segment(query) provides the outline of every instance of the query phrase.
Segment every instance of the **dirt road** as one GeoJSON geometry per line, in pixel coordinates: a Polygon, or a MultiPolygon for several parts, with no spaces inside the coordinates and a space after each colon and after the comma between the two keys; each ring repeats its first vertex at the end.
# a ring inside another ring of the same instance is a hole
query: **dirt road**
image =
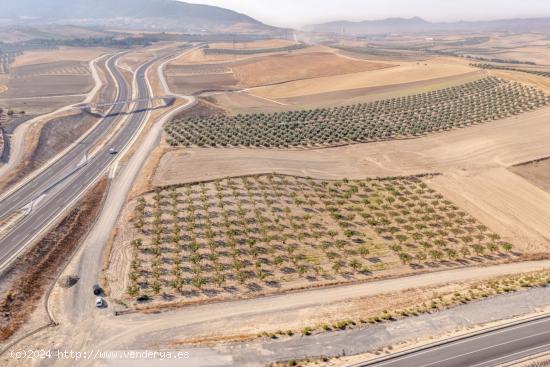
{"type": "MultiPolygon", "coordinates": [[[[115,317],[107,310],[92,312],[77,319],[60,319],[61,323],[48,338],[38,335],[37,340],[49,339],[49,343],[62,349],[87,350],[92,346],[96,350],[154,349],[168,345],[175,340],[193,337],[194,334],[204,334],[216,329],[212,326],[226,327],[248,325],[258,322],[265,322],[267,316],[271,322],[277,322],[278,317],[285,319],[299,317],[305,308],[323,305],[352,298],[370,296],[393,291],[398,291],[447,283],[486,279],[496,276],[548,269],[550,265],[550,261],[540,261],[484,267],[475,267],[430,273],[408,277],[340,287],[319,289],[247,300],[228,302],[195,306],[157,314],[133,314],[115,317]]],[[[56,366],[71,366],[72,360],[57,361],[56,366]]],[[[63,292],[75,292],[70,289],[63,292]]]]}

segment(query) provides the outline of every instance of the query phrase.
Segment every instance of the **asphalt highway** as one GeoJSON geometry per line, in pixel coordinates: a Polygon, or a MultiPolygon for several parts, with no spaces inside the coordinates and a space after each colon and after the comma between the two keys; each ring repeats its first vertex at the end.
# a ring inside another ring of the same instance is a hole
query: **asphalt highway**
{"type": "MultiPolygon", "coordinates": [[[[32,203],[32,210],[13,228],[0,240],[0,269],[5,267],[11,260],[51,222],[57,217],[102,174],[116,160],[116,155],[109,154],[108,149],[112,148],[118,151],[122,150],[131,140],[140,128],[147,114],[146,110],[149,106],[149,101],[143,101],[136,104],[133,109],[134,113],[130,114],[119,130],[110,140],[104,149],[89,159],[87,163],[83,164],[86,152],[97,145],[125,115],[121,113],[125,107],[124,105],[115,105],[108,116],[102,120],[94,130],[80,143],[76,145],[66,154],[22,187],[0,202],[0,219],[32,203]]],[[[111,71],[119,90],[116,101],[131,100],[130,87],[115,64],[116,56],[108,61],[107,66],[111,71]]],[[[153,58],[146,63],[140,66],[136,72],[137,97],[145,99],[151,97],[145,76],[146,71],[149,66],[167,55],[161,55],[153,58]]]]}
{"type": "Polygon", "coordinates": [[[536,354],[550,351],[550,316],[511,326],[440,345],[418,350],[402,355],[391,356],[381,361],[358,363],[348,367],[414,367],[488,367],[497,366],[536,354]]]}

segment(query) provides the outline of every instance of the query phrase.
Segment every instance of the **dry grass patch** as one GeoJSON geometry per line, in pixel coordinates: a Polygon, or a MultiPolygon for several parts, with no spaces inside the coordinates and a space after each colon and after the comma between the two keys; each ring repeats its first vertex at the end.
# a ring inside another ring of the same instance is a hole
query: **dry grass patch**
{"type": "Polygon", "coordinates": [[[42,64],[65,60],[76,61],[89,61],[94,59],[105,53],[108,50],[101,48],[84,48],[62,47],[58,49],[26,51],[23,55],[17,57],[15,61],[12,65],[12,67],[18,67],[28,65],[42,64]]]}
{"type": "Polygon", "coordinates": [[[385,64],[348,59],[339,56],[333,53],[323,52],[315,52],[313,53],[283,54],[264,57],[238,63],[232,67],[233,73],[239,81],[241,86],[250,87],[280,83],[294,80],[315,78],[336,75],[370,71],[384,68],[390,66],[385,64]]]}
{"type": "Polygon", "coordinates": [[[402,62],[400,66],[359,73],[325,77],[308,80],[295,81],[273,86],[261,87],[254,90],[254,93],[267,98],[280,99],[345,90],[386,85],[412,82],[465,74],[475,70],[475,69],[462,62],[453,59],[439,58],[420,62],[402,62]]]}
{"type": "Polygon", "coordinates": [[[363,280],[376,276],[381,276],[489,261],[511,257],[512,245],[503,241],[494,233],[415,177],[378,180],[351,181],[347,180],[327,181],[272,174],[215,180],[211,182],[159,189],[138,199],[134,204],[133,230],[130,236],[133,249],[133,258],[130,268],[128,294],[132,297],[154,298],[162,294],[169,300],[195,300],[205,297],[235,297],[275,292],[284,290],[363,280]]]}
{"type": "Polygon", "coordinates": [[[268,39],[266,40],[260,40],[247,42],[243,42],[227,43],[228,42],[212,43],[208,45],[212,48],[225,49],[237,48],[235,49],[259,49],[274,48],[290,46],[296,43],[293,41],[281,39],[268,39]]]}
{"type": "Polygon", "coordinates": [[[550,194],[550,158],[544,158],[546,159],[537,160],[530,162],[514,166],[509,168],[510,171],[516,174],[521,176],[530,182],[544,190],[550,194]]]}

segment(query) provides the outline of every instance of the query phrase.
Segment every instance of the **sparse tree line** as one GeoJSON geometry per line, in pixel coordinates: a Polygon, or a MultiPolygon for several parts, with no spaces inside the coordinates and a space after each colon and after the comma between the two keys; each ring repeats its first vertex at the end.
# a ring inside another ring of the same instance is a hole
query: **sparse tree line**
{"type": "Polygon", "coordinates": [[[292,45],[280,47],[273,48],[253,49],[229,49],[211,48],[207,45],[204,49],[205,55],[246,55],[267,53],[282,52],[288,51],[292,51],[306,48],[308,45],[304,43],[298,43],[292,45]]]}
{"type": "Polygon", "coordinates": [[[479,63],[477,64],[471,64],[471,66],[483,69],[492,69],[499,70],[514,71],[528,73],[548,78],[550,78],[550,71],[537,70],[529,69],[524,69],[506,66],[490,64],[483,64],[479,63]]]}
{"type": "Polygon", "coordinates": [[[390,270],[397,266],[430,267],[470,260],[482,261],[496,255],[505,256],[512,251],[512,246],[415,177],[380,180],[349,180],[327,181],[273,174],[215,180],[208,183],[191,184],[165,189],[158,188],[153,194],[140,197],[135,204],[133,223],[135,229],[131,243],[134,253],[129,276],[128,294],[132,296],[146,295],[152,297],[161,293],[192,296],[206,289],[217,292],[236,292],[257,291],[267,288],[278,288],[286,282],[304,278],[311,284],[330,280],[361,279],[375,272],[390,270]]]}
{"type": "Polygon", "coordinates": [[[504,118],[544,106],[550,104],[550,98],[538,89],[518,83],[510,82],[494,77],[487,77],[482,79],[456,86],[414,95],[346,106],[272,113],[241,114],[233,116],[218,115],[206,118],[190,118],[175,120],[166,127],[168,143],[173,146],[226,147],[235,146],[284,147],[315,147],[367,142],[406,137],[417,137],[428,133],[441,131],[504,118]]]}

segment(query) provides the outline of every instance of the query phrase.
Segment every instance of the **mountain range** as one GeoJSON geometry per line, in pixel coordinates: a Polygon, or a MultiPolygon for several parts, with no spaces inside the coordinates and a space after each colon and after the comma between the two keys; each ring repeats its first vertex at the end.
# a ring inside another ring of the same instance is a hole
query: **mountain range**
{"type": "Polygon", "coordinates": [[[194,4],[173,0],[3,0],[0,3],[0,24],[66,24],[84,26],[97,26],[121,29],[146,29],[158,31],[210,32],[252,33],[266,33],[277,32],[277,28],[266,25],[246,15],[230,10],[213,6],[194,4]]]}
{"type": "Polygon", "coordinates": [[[336,21],[305,26],[303,30],[312,32],[333,33],[355,35],[371,35],[395,33],[417,33],[440,32],[545,32],[550,31],[550,18],[524,18],[484,21],[435,22],[427,21],[419,17],[411,18],[390,18],[382,20],[371,20],[355,22],[349,21],[336,21]]]}

